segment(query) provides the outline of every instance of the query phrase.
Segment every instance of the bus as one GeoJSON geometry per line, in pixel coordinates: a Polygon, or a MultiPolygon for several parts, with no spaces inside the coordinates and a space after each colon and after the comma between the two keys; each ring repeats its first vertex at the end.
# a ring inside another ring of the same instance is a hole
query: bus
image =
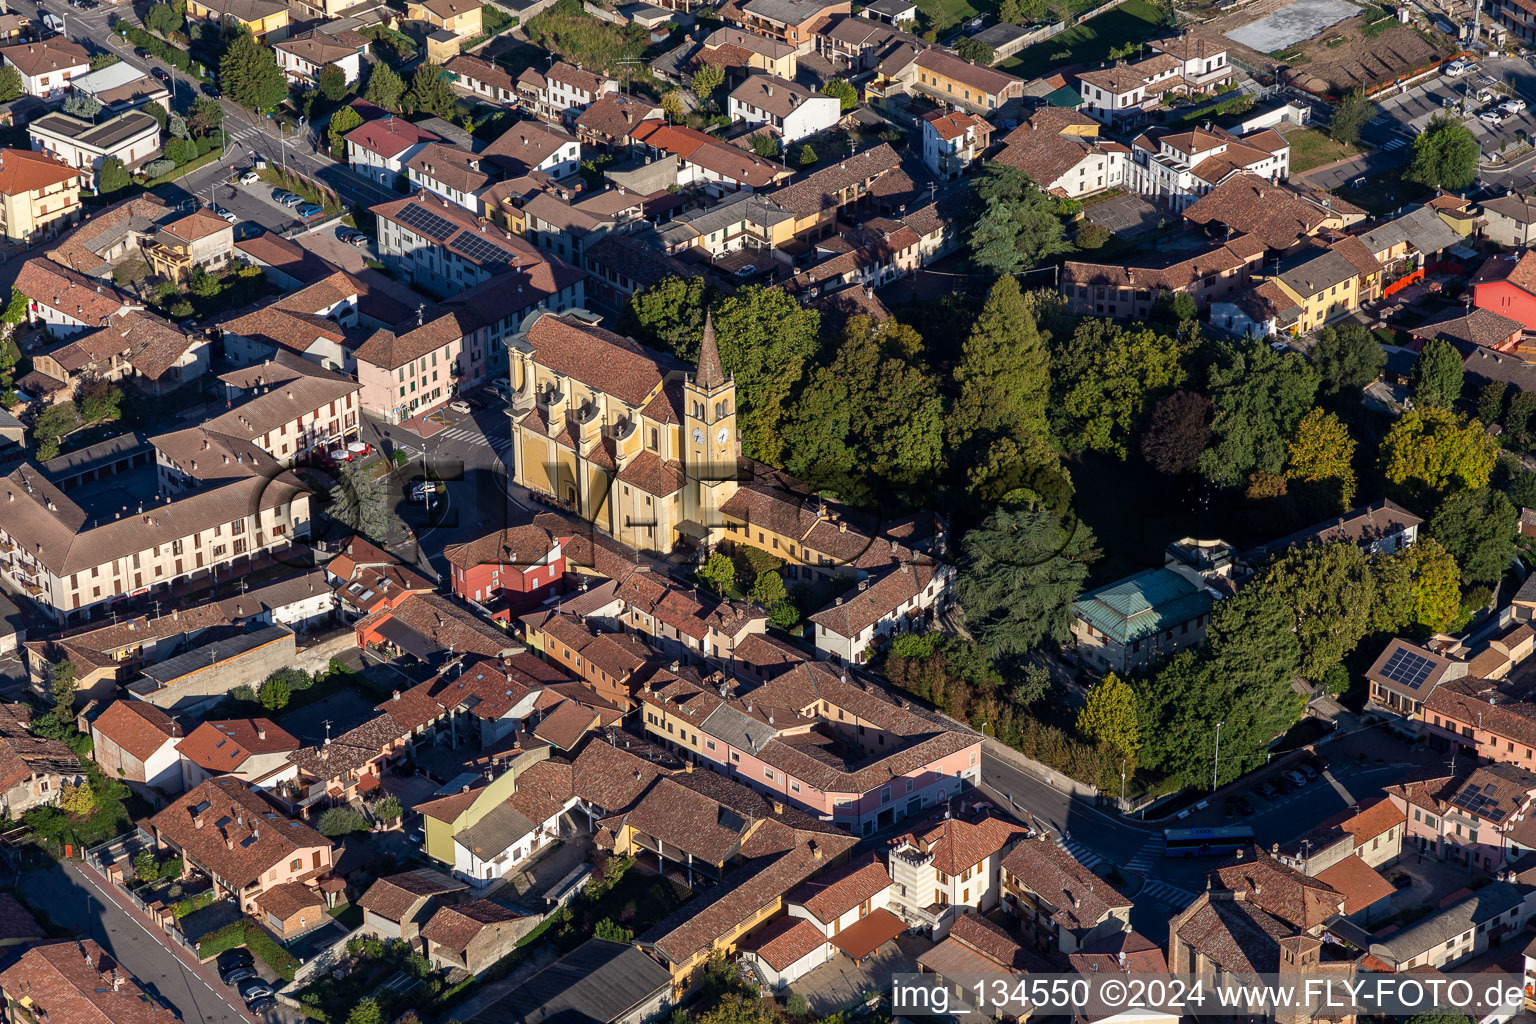
{"type": "Polygon", "coordinates": [[[1230,854],[1253,843],[1253,829],[1247,825],[1210,828],[1168,829],[1164,831],[1165,843],[1163,854],[1168,857],[1219,856],[1230,854]]]}

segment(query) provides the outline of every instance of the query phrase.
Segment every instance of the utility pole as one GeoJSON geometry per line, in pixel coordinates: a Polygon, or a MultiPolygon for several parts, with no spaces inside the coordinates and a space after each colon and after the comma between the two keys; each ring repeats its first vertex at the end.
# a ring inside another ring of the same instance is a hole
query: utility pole
{"type": "Polygon", "coordinates": [[[1215,744],[1215,753],[1213,761],[1213,772],[1212,793],[1217,788],[1217,784],[1219,760],[1219,752],[1220,732],[1224,722],[1220,721],[1216,725],[1215,744]]]}
{"type": "Polygon", "coordinates": [[[1126,787],[1126,772],[1127,760],[1124,756],[1122,759],[1121,782],[1122,782],[1120,798],[1121,809],[1124,810],[1126,799],[1125,793],[1126,787]]]}

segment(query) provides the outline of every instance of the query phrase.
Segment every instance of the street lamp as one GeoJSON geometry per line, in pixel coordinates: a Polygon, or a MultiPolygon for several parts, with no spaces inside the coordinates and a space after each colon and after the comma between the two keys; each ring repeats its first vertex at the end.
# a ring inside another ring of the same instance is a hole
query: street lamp
{"type": "Polygon", "coordinates": [[[1219,759],[1219,753],[1220,731],[1224,722],[1219,721],[1216,726],[1215,743],[1215,753],[1213,761],[1213,774],[1212,793],[1217,787],[1217,783],[1219,759]]]}

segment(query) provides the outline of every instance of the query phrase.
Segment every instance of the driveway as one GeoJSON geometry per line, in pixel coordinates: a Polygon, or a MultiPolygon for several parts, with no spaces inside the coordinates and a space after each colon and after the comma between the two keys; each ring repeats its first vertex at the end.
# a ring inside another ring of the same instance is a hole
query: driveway
{"type": "Polygon", "coordinates": [[[813,1012],[819,1017],[847,1007],[870,992],[890,993],[893,974],[917,973],[916,957],[934,946],[926,937],[903,934],[885,945],[859,965],[838,952],[830,962],[819,966],[789,986],[789,990],[805,996],[813,1012]]]}
{"type": "Polygon", "coordinates": [[[1157,229],[1162,221],[1172,217],[1141,197],[1134,195],[1124,195],[1090,205],[1083,212],[1086,219],[1116,234],[1129,238],[1135,238],[1157,229]]]}

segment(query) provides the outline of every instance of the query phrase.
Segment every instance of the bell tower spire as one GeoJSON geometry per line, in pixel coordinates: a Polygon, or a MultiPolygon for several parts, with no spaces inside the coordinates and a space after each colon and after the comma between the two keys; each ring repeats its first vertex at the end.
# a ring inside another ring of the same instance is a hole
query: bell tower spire
{"type": "Polygon", "coordinates": [[[702,337],[700,353],[696,374],[696,384],[707,393],[712,392],[726,381],[712,323],[712,314],[706,311],[706,321],[702,337]]]}

